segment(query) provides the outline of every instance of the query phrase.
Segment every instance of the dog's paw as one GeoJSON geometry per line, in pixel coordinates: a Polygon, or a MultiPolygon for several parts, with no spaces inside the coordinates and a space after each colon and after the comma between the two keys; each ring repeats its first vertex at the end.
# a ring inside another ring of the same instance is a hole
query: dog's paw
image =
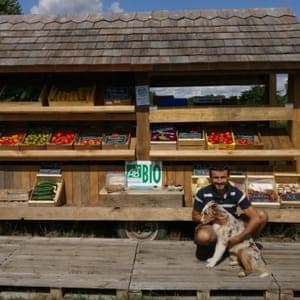
{"type": "Polygon", "coordinates": [[[206,268],[210,268],[209,269],[214,267],[216,265],[216,261],[210,258],[210,259],[207,260],[206,268]]]}
{"type": "Polygon", "coordinates": [[[235,266],[240,264],[239,263],[237,260],[233,260],[229,262],[230,267],[231,266],[235,266]]]}
{"type": "Polygon", "coordinates": [[[246,277],[246,274],[244,270],[241,270],[238,274],[239,277],[246,277]]]}
{"type": "Polygon", "coordinates": [[[268,272],[263,272],[265,273],[262,273],[258,276],[261,278],[262,278],[266,277],[270,275],[268,272]]]}

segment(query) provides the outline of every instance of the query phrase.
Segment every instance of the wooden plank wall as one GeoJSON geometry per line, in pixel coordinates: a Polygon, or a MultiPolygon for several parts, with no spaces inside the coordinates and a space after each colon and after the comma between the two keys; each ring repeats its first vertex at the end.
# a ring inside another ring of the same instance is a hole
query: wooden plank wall
{"type": "MultiPolygon", "coordinates": [[[[87,163],[85,164],[64,165],[62,168],[62,172],[65,183],[66,205],[75,206],[86,206],[101,205],[102,202],[98,192],[105,186],[106,174],[109,172],[124,172],[124,164],[99,164],[87,163]]],[[[22,189],[28,189],[34,186],[36,175],[39,169],[39,165],[0,165],[0,189],[7,189],[11,188],[22,189]]],[[[184,165],[175,163],[163,166],[163,185],[183,185],[185,189],[185,205],[190,207],[192,202],[191,195],[191,180],[193,165],[184,165]]]]}

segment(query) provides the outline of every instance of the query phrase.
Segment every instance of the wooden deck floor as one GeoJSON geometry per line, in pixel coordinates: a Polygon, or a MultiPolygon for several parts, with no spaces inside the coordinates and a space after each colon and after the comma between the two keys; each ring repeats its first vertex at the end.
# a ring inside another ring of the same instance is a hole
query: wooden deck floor
{"type": "Polygon", "coordinates": [[[125,299],[129,298],[133,299],[161,297],[167,298],[216,299],[300,299],[300,243],[263,243],[263,255],[271,272],[271,276],[263,279],[254,274],[242,279],[237,277],[238,267],[229,267],[227,259],[212,270],[206,269],[204,263],[199,261],[195,257],[195,246],[192,241],[139,241],[116,239],[82,238],[5,237],[0,237],[0,297],[18,293],[49,293],[59,298],[68,294],[109,295],[114,298],[125,299]]]}

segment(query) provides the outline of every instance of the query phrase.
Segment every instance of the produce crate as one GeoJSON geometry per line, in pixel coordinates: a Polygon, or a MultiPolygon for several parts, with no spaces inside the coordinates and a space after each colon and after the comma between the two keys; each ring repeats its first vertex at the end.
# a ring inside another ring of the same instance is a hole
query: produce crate
{"type": "Polygon", "coordinates": [[[48,142],[47,143],[47,149],[50,150],[69,150],[73,149],[73,145],[75,140],[76,134],[77,133],[73,130],[63,129],[62,130],[58,130],[51,134],[51,135],[48,142]],[[66,137],[66,139],[63,138],[66,137]]]}
{"type": "Polygon", "coordinates": [[[20,145],[24,139],[26,130],[25,129],[23,130],[6,130],[0,137],[0,150],[18,150],[20,149],[20,145]]]}
{"type": "Polygon", "coordinates": [[[30,194],[31,190],[29,189],[0,189],[0,202],[27,202],[30,198],[30,194]]]}
{"type": "Polygon", "coordinates": [[[128,134],[122,134],[115,133],[113,134],[105,134],[103,135],[102,144],[102,149],[129,149],[131,136],[128,132],[128,134]]]}
{"type": "Polygon", "coordinates": [[[192,196],[193,200],[196,194],[199,189],[204,187],[210,184],[210,179],[209,175],[201,175],[197,176],[193,175],[191,178],[191,184],[192,196]]]}
{"type": "Polygon", "coordinates": [[[229,181],[232,185],[236,187],[240,190],[246,193],[246,176],[244,175],[230,175],[229,181]]]}
{"type": "Polygon", "coordinates": [[[175,127],[171,126],[160,126],[152,128],[151,137],[150,146],[151,150],[176,150],[177,148],[177,130],[175,127]]]}
{"type": "Polygon", "coordinates": [[[180,150],[194,150],[205,149],[206,145],[205,141],[205,137],[204,130],[203,130],[199,128],[194,128],[190,127],[192,128],[183,128],[178,130],[177,149],[180,150]]]}
{"type": "Polygon", "coordinates": [[[64,186],[64,181],[62,175],[58,174],[37,174],[36,176],[36,180],[29,200],[28,203],[29,206],[59,206],[63,205],[65,201],[64,186]],[[34,200],[32,196],[35,188],[38,183],[42,182],[43,181],[48,181],[56,184],[56,190],[55,195],[53,199],[38,200],[34,200]]]}
{"type": "Polygon", "coordinates": [[[109,87],[106,89],[104,101],[104,105],[132,105],[131,92],[129,87],[119,86],[112,86],[114,87],[109,87]]]}
{"type": "Polygon", "coordinates": [[[7,85],[3,86],[0,90],[0,105],[2,106],[21,105],[43,106],[45,103],[47,92],[47,86],[37,85],[23,85],[15,84],[13,85],[7,85]]]}
{"type": "Polygon", "coordinates": [[[235,144],[236,142],[235,148],[238,149],[263,149],[264,145],[262,141],[260,132],[249,129],[245,129],[241,128],[243,129],[238,129],[234,130],[235,144]]]}
{"type": "Polygon", "coordinates": [[[209,150],[234,150],[236,145],[234,135],[231,129],[223,129],[216,128],[214,129],[206,129],[206,134],[205,134],[207,146],[208,151],[209,150]],[[228,143],[225,141],[228,140],[228,143]]]}
{"type": "Polygon", "coordinates": [[[35,129],[29,129],[25,136],[23,140],[19,145],[19,149],[22,150],[39,150],[46,149],[51,136],[51,129],[49,128],[39,128],[35,129]]]}
{"type": "Polygon", "coordinates": [[[87,131],[85,132],[80,132],[78,135],[77,133],[75,139],[74,148],[77,150],[98,150],[102,148],[102,140],[103,138],[101,133],[87,131]]]}
{"type": "Polygon", "coordinates": [[[298,173],[275,173],[274,176],[275,176],[276,190],[277,193],[280,201],[283,206],[300,206],[300,174],[298,173]]]}
{"type": "Polygon", "coordinates": [[[95,101],[95,97],[96,87],[95,85],[91,86],[77,86],[73,85],[55,84],[57,85],[52,85],[48,95],[48,106],[85,106],[94,105],[95,101]]]}
{"type": "Polygon", "coordinates": [[[276,192],[275,179],[274,175],[247,175],[246,184],[246,192],[249,199],[253,205],[258,206],[280,206],[279,198],[276,192]]]}

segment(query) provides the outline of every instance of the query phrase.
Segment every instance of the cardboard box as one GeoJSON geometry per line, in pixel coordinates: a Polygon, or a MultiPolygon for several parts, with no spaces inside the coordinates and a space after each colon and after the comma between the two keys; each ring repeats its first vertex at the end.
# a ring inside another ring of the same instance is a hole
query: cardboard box
{"type": "Polygon", "coordinates": [[[276,190],[277,193],[282,206],[300,206],[300,174],[298,173],[275,173],[274,176],[275,176],[276,190]]]}
{"type": "Polygon", "coordinates": [[[0,138],[0,150],[18,150],[21,148],[19,147],[23,140],[25,136],[26,129],[22,129],[18,130],[17,129],[13,130],[9,129],[5,131],[4,132],[0,138]],[[5,142],[7,141],[8,143],[5,142]]]}
{"type": "Polygon", "coordinates": [[[156,126],[152,128],[151,133],[151,137],[150,146],[151,150],[176,150],[177,148],[177,134],[178,136],[177,129],[173,126],[156,126]]]}
{"type": "Polygon", "coordinates": [[[131,105],[132,103],[131,95],[131,91],[129,87],[123,86],[111,86],[106,89],[104,101],[104,105],[131,105]]]}
{"type": "Polygon", "coordinates": [[[63,205],[65,201],[64,186],[64,181],[62,175],[58,174],[37,174],[35,184],[32,190],[32,191],[29,202],[28,203],[29,206],[58,206],[63,205]],[[52,199],[46,200],[48,199],[42,200],[35,200],[32,198],[32,194],[37,184],[45,180],[56,184],[56,190],[54,198],[52,199]]]}
{"type": "Polygon", "coordinates": [[[39,150],[46,149],[47,147],[47,143],[49,142],[51,135],[50,129],[40,130],[39,129],[35,130],[36,129],[30,130],[29,128],[29,130],[26,134],[22,142],[22,143],[19,144],[19,149],[22,150],[39,150]],[[38,139],[34,139],[34,135],[40,135],[38,134],[43,134],[43,138],[38,139]],[[42,141],[42,140],[44,140],[43,144],[42,141]],[[35,142],[33,142],[34,140],[35,140],[35,142]]]}
{"type": "Polygon", "coordinates": [[[243,192],[246,193],[246,176],[244,175],[230,175],[229,181],[232,185],[236,187],[243,192]]]}
{"type": "Polygon", "coordinates": [[[234,130],[235,144],[236,142],[235,148],[238,149],[263,149],[264,145],[262,141],[260,132],[255,132],[254,130],[241,128],[243,129],[238,129],[234,130]]]}

